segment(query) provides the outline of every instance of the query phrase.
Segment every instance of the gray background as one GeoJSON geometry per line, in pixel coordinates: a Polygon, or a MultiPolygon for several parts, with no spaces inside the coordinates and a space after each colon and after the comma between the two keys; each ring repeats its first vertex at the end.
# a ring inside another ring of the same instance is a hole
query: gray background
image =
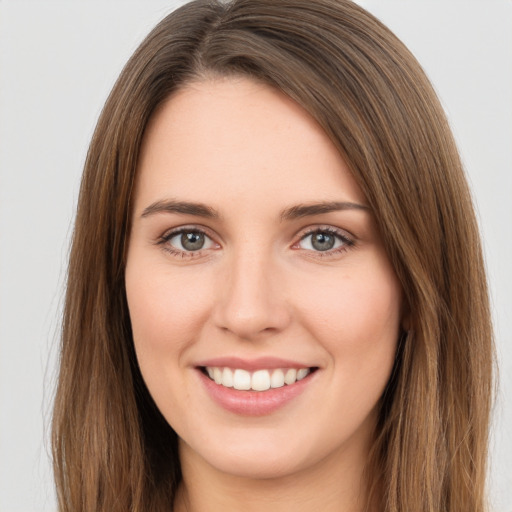
{"type": "MultiPolygon", "coordinates": [[[[102,105],[123,64],[152,26],[181,2],[161,1],[0,0],[0,512],[56,511],[48,450],[48,429],[56,369],[56,353],[66,260],[81,170],[92,131],[102,105]]],[[[512,300],[512,6],[511,0],[362,0],[358,2],[382,19],[414,52],[430,76],[442,100],[459,143],[479,213],[491,286],[500,370],[499,396],[495,409],[491,449],[490,496],[496,512],[512,512],[512,316],[509,311],[512,300]]]]}

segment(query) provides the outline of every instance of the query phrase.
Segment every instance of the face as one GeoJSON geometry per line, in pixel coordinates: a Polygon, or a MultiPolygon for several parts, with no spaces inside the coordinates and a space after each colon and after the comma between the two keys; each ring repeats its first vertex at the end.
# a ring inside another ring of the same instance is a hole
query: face
{"type": "Polygon", "coordinates": [[[342,158],[321,128],[301,107],[273,88],[242,78],[224,78],[192,84],[174,94],[154,115],[146,131],[139,163],[126,272],[126,289],[137,357],[145,382],[159,409],[180,438],[180,454],[223,472],[251,477],[287,476],[330,461],[364,462],[376,420],[376,405],[390,376],[400,327],[401,289],[385,252],[370,209],[342,158]]]}

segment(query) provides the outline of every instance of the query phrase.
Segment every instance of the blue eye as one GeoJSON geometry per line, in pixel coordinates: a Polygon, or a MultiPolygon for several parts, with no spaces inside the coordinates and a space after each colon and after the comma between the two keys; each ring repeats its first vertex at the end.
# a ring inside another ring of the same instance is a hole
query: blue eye
{"type": "Polygon", "coordinates": [[[353,242],[346,237],[335,231],[327,229],[319,229],[308,233],[301,239],[298,245],[302,249],[318,252],[325,252],[347,247],[353,245],[353,242]]]}

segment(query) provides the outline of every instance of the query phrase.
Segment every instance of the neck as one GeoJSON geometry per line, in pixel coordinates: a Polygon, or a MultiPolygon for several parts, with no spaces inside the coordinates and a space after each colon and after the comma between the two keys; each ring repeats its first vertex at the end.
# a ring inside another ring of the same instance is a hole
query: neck
{"type": "Polygon", "coordinates": [[[271,478],[248,478],[222,472],[211,466],[182,441],[180,447],[180,455],[183,479],[177,494],[174,508],[175,512],[209,512],[221,510],[227,512],[244,510],[244,512],[290,512],[311,512],[321,510],[325,512],[368,512],[376,510],[367,503],[368,483],[364,469],[364,462],[367,458],[355,453],[346,453],[341,458],[338,453],[333,454],[313,466],[286,476],[271,478]]]}

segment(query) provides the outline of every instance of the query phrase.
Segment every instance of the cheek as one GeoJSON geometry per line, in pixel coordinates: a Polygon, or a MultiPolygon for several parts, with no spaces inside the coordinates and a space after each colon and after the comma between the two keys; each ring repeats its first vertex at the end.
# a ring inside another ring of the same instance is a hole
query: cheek
{"type": "Polygon", "coordinates": [[[338,368],[343,367],[345,375],[365,376],[382,374],[381,378],[387,379],[387,374],[391,369],[395,355],[397,341],[399,336],[402,295],[400,286],[392,270],[387,264],[365,264],[345,270],[323,282],[318,277],[310,282],[310,293],[302,292],[300,296],[302,301],[301,310],[302,321],[319,342],[324,346],[338,368]]]}
{"type": "Polygon", "coordinates": [[[182,354],[197,336],[209,314],[207,295],[208,284],[199,279],[191,281],[182,273],[171,273],[159,263],[143,261],[134,254],[128,260],[126,272],[126,291],[134,342],[138,360],[145,377],[159,368],[160,374],[166,367],[180,365],[182,354]]]}
{"type": "Polygon", "coordinates": [[[186,333],[201,314],[205,307],[204,294],[204,281],[200,290],[198,286],[199,280],[191,283],[179,275],[160,270],[157,265],[153,265],[146,269],[141,265],[137,265],[135,261],[132,265],[128,264],[126,274],[126,290],[131,319],[134,330],[150,331],[159,338],[170,336],[180,338],[186,333]]]}
{"type": "Polygon", "coordinates": [[[398,284],[391,280],[375,279],[362,279],[352,276],[341,276],[339,280],[333,280],[318,293],[304,294],[304,298],[309,298],[303,302],[304,312],[321,328],[329,332],[335,337],[343,334],[343,338],[363,340],[368,337],[373,338],[387,335],[388,331],[397,332],[400,323],[401,295],[398,284]],[[360,335],[367,332],[367,336],[360,335]]]}
{"type": "Polygon", "coordinates": [[[197,286],[198,281],[191,282],[183,273],[170,273],[168,268],[133,251],[129,256],[125,275],[127,299],[137,360],[143,377],[149,391],[159,408],[170,424],[174,424],[173,411],[181,410],[187,402],[189,391],[180,379],[181,371],[186,365],[187,350],[192,346],[209,314],[205,298],[206,288],[197,286]],[[181,393],[170,392],[179,389],[181,393]]]}
{"type": "Polygon", "coordinates": [[[400,328],[401,294],[400,288],[393,275],[386,273],[382,275],[375,274],[367,279],[357,278],[348,278],[343,280],[343,287],[337,287],[324,294],[321,299],[320,307],[316,307],[316,324],[316,337],[330,355],[334,389],[340,390],[333,408],[339,411],[336,416],[339,428],[349,430],[356,425],[363,424],[375,408],[389,380],[394,363],[400,328]]]}

